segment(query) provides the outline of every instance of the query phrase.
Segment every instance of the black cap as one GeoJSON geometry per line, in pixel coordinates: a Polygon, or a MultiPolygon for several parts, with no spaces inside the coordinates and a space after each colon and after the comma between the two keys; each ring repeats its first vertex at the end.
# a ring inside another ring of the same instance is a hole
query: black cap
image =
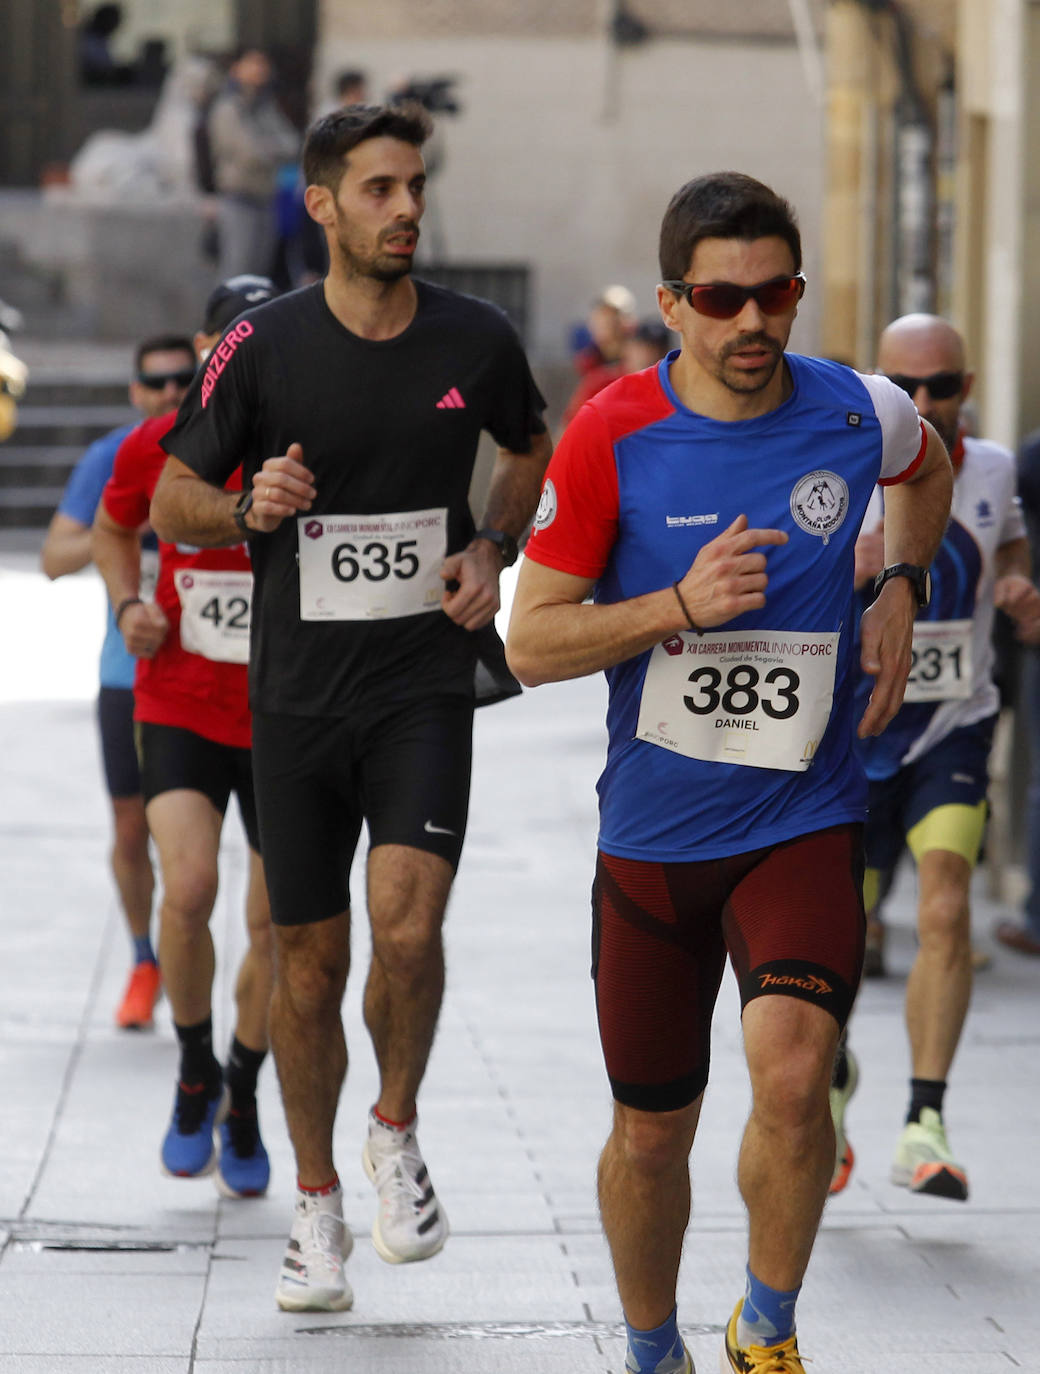
{"type": "Polygon", "coordinates": [[[279,289],[269,278],[257,275],[243,274],[227,279],[216,287],[207,301],[202,332],[209,334],[221,333],[240,314],[253,307],[269,301],[280,294],[279,289]]]}

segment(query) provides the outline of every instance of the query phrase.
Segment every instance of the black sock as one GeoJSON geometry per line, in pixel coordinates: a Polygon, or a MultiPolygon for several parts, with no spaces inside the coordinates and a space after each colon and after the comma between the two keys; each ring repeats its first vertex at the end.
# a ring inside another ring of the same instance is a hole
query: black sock
{"type": "Polygon", "coordinates": [[[259,1071],[266,1056],[266,1050],[256,1051],[244,1046],[236,1037],[232,1039],[224,1072],[224,1079],[230,1091],[232,1107],[250,1106],[255,1098],[259,1071]]]}
{"type": "Polygon", "coordinates": [[[832,1073],[831,1086],[840,1091],[844,1089],[848,1081],[849,1072],[847,1050],[847,1032],[843,1029],[836,1049],[832,1073]]]}
{"type": "Polygon", "coordinates": [[[947,1081],[910,1078],[911,1100],[906,1120],[908,1124],[919,1122],[921,1112],[924,1107],[931,1107],[941,1116],[947,1081]]]}
{"type": "Polygon", "coordinates": [[[174,1025],[181,1052],[180,1081],[187,1085],[205,1084],[208,1090],[221,1082],[221,1068],[213,1052],[212,1035],[212,1019],[208,1016],[204,1021],[190,1026],[174,1025]]]}

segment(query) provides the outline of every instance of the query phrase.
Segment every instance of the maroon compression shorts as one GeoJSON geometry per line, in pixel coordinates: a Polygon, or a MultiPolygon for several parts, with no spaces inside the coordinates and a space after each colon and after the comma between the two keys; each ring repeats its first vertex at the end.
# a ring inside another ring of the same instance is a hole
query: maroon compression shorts
{"type": "Polygon", "coordinates": [[[593,971],[601,1042],[613,1094],[620,1103],[647,1111],[677,1110],[695,1101],[708,1082],[711,1019],[728,951],[738,980],[742,1007],[755,997],[780,993],[820,1004],[842,1027],[849,1016],[861,973],[864,942],[862,825],[848,823],[743,855],[701,862],[667,863],[632,860],[599,853],[593,893],[593,971]]]}

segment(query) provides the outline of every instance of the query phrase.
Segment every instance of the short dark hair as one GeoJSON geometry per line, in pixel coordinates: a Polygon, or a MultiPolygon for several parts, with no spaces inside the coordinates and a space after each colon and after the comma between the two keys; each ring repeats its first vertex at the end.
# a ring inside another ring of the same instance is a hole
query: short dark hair
{"type": "Polygon", "coordinates": [[[307,131],[302,154],[302,165],[306,184],[324,185],[335,193],[345,168],[345,160],[350,151],[364,141],[381,137],[394,138],[420,148],[430,136],[433,128],[431,119],[424,109],[414,101],[386,105],[355,105],[333,111],[315,121],[307,131]]]}
{"type": "Polygon", "coordinates": [[[801,241],[795,213],[788,201],[754,178],[738,172],[724,172],[701,176],[686,183],[672,197],[662,221],[659,245],[659,264],[663,280],[681,280],[689,269],[696,246],[704,238],[738,239],[747,241],[774,236],[782,238],[790,247],[796,272],[801,270],[801,241]]]}
{"type": "Polygon", "coordinates": [[[135,354],[135,373],[141,371],[145,356],[153,352],[168,351],[184,351],[190,355],[194,362],[195,352],[192,340],[185,335],[173,334],[167,334],[150,337],[138,345],[135,354]]]}

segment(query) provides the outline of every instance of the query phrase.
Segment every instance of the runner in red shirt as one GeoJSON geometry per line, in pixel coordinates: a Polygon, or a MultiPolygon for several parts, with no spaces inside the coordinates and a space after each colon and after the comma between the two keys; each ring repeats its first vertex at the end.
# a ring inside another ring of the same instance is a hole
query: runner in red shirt
{"type": "MultiPolygon", "coordinates": [[[[160,568],[154,603],[141,598],[138,530],[147,521],[151,496],[167,457],[158,444],[176,419],[172,414],[140,424],[121,444],[94,525],[94,553],[128,649],[139,658],[135,682],[135,718],[147,819],[158,850],[164,891],[160,915],[159,957],[181,1053],[179,1077],[172,1119],[160,1152],[165,1173],[191,1178],[217,1170],[217,1187],[227,1196],[258,1196],[266,1190],[271,1170],[259,1131],[256,1107],[256,1080],[268,1047],[267,1018],[272,976],[269,903],[260,856],[251,764],[251,720],[246,693],[252,570],[246,544],[211,551],[160,542],[160,568]],[[215,957],[209,923],[217,891],[219,841],[230,792],[235,791],[250,848],[246,916],[249,939],[236,984],[237,1020],[226,1067],[223,1071],[213,1051],[211,1001],[215,957]]],[[[218,287],[208,302],[204,329],[193,339],[200,361],[207,357],[227,325],[246,309],[277,294],[266,278],[238,277],[218,287]]],[[[240,486],[240,474],[233,474],[228,487],[240,486]]]]}

